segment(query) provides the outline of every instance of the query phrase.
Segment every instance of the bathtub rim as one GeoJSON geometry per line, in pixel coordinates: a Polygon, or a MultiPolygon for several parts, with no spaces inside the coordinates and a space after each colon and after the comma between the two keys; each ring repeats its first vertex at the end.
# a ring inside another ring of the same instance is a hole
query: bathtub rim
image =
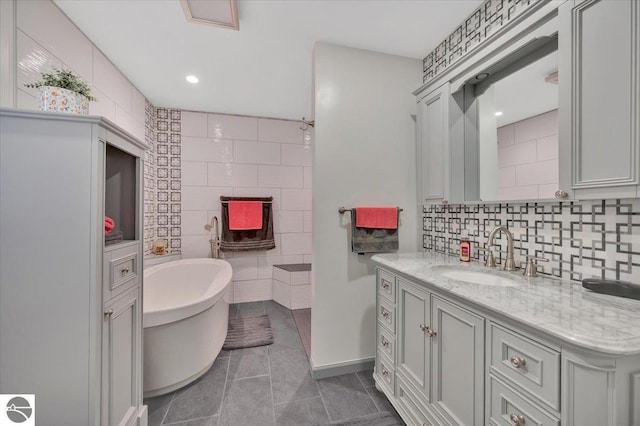
{"type": "Polygon", "coordinates": [[[143,303],[143,328],[155,327],[183,320],[198,314],[210,308],[222,298],[232,278],[232,268],[229,262],[221,259],[203,258],[196,258],[192,259],[184,259],[167,262],[152,266],[144,270],[143,275],[143,294],[144,292],[144,287],[148,280],[147,275],[181,265],[208,264],[219,265],[221,268],[215,275],[211,282],[207,291],[200,297],[188,303],[175,306],[168,308],[145,311],[143,303]],[[218,291],[212,294],[216,284],[222,281],[224,283],[218,291]]]}

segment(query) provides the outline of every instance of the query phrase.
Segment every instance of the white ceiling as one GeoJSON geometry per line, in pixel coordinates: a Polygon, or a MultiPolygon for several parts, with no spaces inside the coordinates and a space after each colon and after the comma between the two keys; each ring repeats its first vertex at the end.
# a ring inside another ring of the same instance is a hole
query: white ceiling
{"type": "Polygon", "coordinates": [[[496,111],[502,111],[504,115],[497,117],[497,126],[501,127],[558,108],[559,102],[558,84],[549,83],[545,81],[545,77],[558,70],[558,52],[555,51],[495,83],[495,99],[496,111]]]}
{"type": "Polygon", "coordinates": [[[315,42],[326,42],[421,59],[429,52],[480,4],[481,0],[259,0],[238,0],[240,31],[187,23],[179,1],[120,0],[53,0],[154,105],[215,112],[295,119],[311,114],[312,50],[315,42]],[[200,83],[192,86],[184,80],[189,73],[199,77],[200,83]]]}

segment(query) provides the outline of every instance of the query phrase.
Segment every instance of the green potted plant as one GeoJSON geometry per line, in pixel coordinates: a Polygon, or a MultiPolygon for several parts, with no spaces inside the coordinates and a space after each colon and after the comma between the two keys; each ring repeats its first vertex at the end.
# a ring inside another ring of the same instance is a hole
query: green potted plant
{"type": "Polygon", "coordinates": [[[72,72],[53,68],[52,73],[42,73],[42,80],[29,84],[25,84],[26,88],[38,88],[37,99],[40,110],[45,111],[64,112],[88,115],[89,107],[89,101],[94,101],[95,99],[91,94],[91,90],[88,84],[81,78],[72,72]]]}

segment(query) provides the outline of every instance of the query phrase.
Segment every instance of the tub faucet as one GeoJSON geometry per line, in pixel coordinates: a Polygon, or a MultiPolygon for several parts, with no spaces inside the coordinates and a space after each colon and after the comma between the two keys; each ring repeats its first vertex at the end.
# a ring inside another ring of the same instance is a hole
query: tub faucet
{"type": "Polygon", "coordinates": [[[214,237],[209,239],[211,250],[211,257],[215,259],[220,259],[220,248],[221,242],[220,244],[219,227],[218,220],[217,216],[213,216],[211,222],[211,223],[205,225],[205,229],[211,233],[212,229],[214,230],[214,237]]]}
{"type": "Polygon", "coordinates": [[[511,232],[504,226],[497,226],[491,231],[489,235],[487,244],[488,248],[488,253],[486,261],[484,266],[492,267],[496,266],[495,260],[491,248],[493,244],[495,235],[502,230],[506,234],[507,238],[507,259],[505,260],[504,271],[513,271],[517,269],[515,265],[513,249],[513,236],[511,232]]]}

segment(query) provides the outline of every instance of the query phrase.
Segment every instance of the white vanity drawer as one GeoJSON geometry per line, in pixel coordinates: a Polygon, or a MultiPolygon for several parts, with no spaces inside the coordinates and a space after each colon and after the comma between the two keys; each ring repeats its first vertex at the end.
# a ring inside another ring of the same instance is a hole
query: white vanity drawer
{"type": "Polygon", "coordinates": [[[395,346],[396,348],[395,338],[382,327],[377,327],[378,331],[377,342],[377,350],[385,354],[390,360],[395,361],[395,346]]]}
{"type": "Polygon", "coordinates": [[[104,255],[103,273],[104,277],[103,283],[104,289],[104,301],[107,301],[127,290],[138,283],[141,271],[140,269],[141,263],[139,257],[139,249],[140,245],[136,242],[117,249],[106,251],[104,255]]]}
{"type": "Polygon", "coordinates": [[[383,298],[378,298],[378,310],[377,314],[379,323],[387,328],[393,335],[395,337],[396,330],[395,317],[395,305],[387,301],[383,298]]]}
{"type": "Polygon", "coordinates": [[[491,372],[497,372],[527,391],[534,397],[556,410],[560,410],[560,353],[523,336],[502,327],[491,322],[489,328],[490,346],[489,353],[490,368],[491,372]]]}
{"type": "Polygon", "coordinates": [[[387,359],[382,353],[378,351],[376,359],[375,369],[376,373],[377,381],[381,383],[383,387],[389,392],[393,395],[395,388],[395,370],[393,362],[387,359]]]}
{"type": "Polygon", "coordinates": [[[378,293],[389,299],[392,303],[396,303],[396,281],[395,276],[383,270],[378,269],[377,281],[377,285],[378,293]]]}
{"type": "Polygon", "coordinates": [[[556,426],[560,425],[560,420],[538,408],[523,396],[503,382],[490,374],[489,379],[490,383],[489,388],[488,416],[490,425],[511,426],[528,426],[532,425],[547,426],[556,426]]]}

